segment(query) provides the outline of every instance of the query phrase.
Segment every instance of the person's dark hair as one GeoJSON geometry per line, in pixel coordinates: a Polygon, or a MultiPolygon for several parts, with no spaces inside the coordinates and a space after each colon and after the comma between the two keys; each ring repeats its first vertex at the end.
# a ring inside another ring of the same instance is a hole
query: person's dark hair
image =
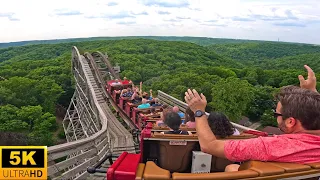
{"type": "Polygon", "coordinates": [[[134,99],[138,101],[142,101],[142,98],[138,96],[135,96],[134,99]]]}
{"type": "Polygon", "coordinates": [[[181,118],[178,113],[171,111],[164,113],[164,123],[169,127],[174,130],[179,130],[181,123],[181,118]]]}
{"type": "Polygon", "coordinates": [[[150,96],[147,94],[149,93],[143,92],[142,95],[143,98],[149,99],[150,96]]]}
{"type": "Polygon", "coordinates": [[[153,106],[150,110],[151,113],[156,113],[156,110],[153,106]]]}
{"type": "Polygon", "coordinates": [[[228,118],[222,113],[218,112],[211,112],[208,118],[208,123],[213,133],[218,136],[222,138],[224,138],[233,134],[235,130],[233,126],[230,122],[228,118]]]}
{"type": "Polygon", "coordinates": [[[280,112],[282,114],[282,118],[285,119],[292,117],[300,121],[303,127],[307,130],[320,130],[320,94],[316,92],[298,87],[294,86],[286,86],[281,88],[279,93],[275,96],[282,105],[280,112]]]}
{"type": "Polygon", "coordinates": [[[185,112],[185,118],[186,122],[192,121],[190,122],[195,122],[194,112],[188,107],[185,112]]]}
{"type": "Polygon", "coordinates": [[[168,105],[164,104],[162,106],[163,109],[167,109],[168,107],[168,105]]]}

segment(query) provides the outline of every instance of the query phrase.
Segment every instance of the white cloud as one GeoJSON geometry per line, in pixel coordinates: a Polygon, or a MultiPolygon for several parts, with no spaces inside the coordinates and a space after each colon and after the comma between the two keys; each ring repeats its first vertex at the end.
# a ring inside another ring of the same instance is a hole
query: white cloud
{"type": "Polygon", "coordinates": [[[166,35],[183,36],[196,36],[249,39],[276,40],[279,38],[284,41],[303,42],[320,44],[320,37],[318,33],[320,29],[320,0],[284,0],[280,1],[272,0],[263,0],[259,1],[247,0],[162,0],[158,1],[154,0],[93,0],[89,1],[85,0],[30,0],[26,1],[16,0],[7,0],[0,5],[0,42],[5,42],[27,40],[104,36],[166,35]]]}

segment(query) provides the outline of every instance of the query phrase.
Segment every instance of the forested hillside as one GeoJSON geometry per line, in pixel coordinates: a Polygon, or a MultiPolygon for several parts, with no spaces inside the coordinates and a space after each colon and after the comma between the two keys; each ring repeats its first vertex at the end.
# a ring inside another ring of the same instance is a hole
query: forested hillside
{"type": "Polygon", "coordinates": [[[250,42],[262,42],[260,41],[247,40],[237,39],[230,39],[218,38],[196,37],[187,37],[165,36],[124,36],[122,37],[102,37],[80,38],[67,39],[45,40],[23,41],[19,42],[1,43],[0,44],[0,48],[12,47],[19,46],[27,45],[46,44],[54,44],[63,43],[78,42],[91,41],[104,40],[102,41],[108,40],[112,40],[133,39],[149,39],[167,41],[180,41],[196,43],[196,44],[204,46],[215,44],[241,43],[250,42]]]}
{"type": "Polygon", "coordinates": [[[319,64],[320,60],[320,51],[319,53],[315,53],[303,54],[293,56],[289,56],[281,58],[273,59],[266,59],[260,62],[254,62],[254,65],[263,67],[266,69],[277,69],[275,70],[287,69],[291,68],[292,69],[300,69],[301,67],[301,65],[306,64],[314,68],[312,69],[317,72],[320,72],[320,68],[319,64]]]}
{"type": "Polygon", "coordinates": [[[59,133],[61,138],[64,137],[61,123],[56,123],[55,108],[57,103],[67,105],[73,92],[73,89],[71,85],[70,62],[66,59],[70,59],[70,55],[65,55],[55,59],[40,60],[23,60],[7,61],[0,64],[0,76],[7,80],[0,81],[0,131],[18,132],[22,132],[28,135],[24,141],[26,141],[31,144],[42,145],[53,145],[57,139],[52,137],[54,132],[59,133]]]}
{"type": "MultiPolygon", "coordinates": [[[[320,46],[318,45],[296,44],[292,43],[270,42],[249,42],[251,43],[232,44],[228,44],[212,45],[207,48],[213,50],[219,54],[242,62],[249,65],[253,65],[265,68],[266,66],[269,70],[274,68],[269,65],[272,64],[275,66],[281,66],[295,58],[292,62],[296,64],[301,63],[312,63],[317,60],[315,58],[315,53],[320,53],[320,46]],[[298,56],[296,55],[307,55],[305,56],[298,56]],[[299,57],[301,61],[297,61],[299,57]],[[283,60],[284,57],[288,57],[283,60]],[[275,61],[269,61],[273,59],[275,61]],[[282,63],[278,63],[279,60],[282,63]]],[[[285,67],[280,67],[280,69],[295,68],[301,68],[296,66],[290,66],[286,65],[285,67]]]]}
{"type": "Polygon", "coordinates": [[[57,104],[67,106],[73,93],[71,73],[71,46],[77,46],[82,53],[86,51],[91,52],[98,50],[108,54],[113,64],[118,63],[121,67],[121,75],[133,80],[137,85],[140,81],[144,81],[144,90],[161,90],[182,100],[185,92],[188,88],[194,88],[206,95],[209,103],[208,111],[215,110],[224,112],[234,121],[238,121],[243,116],[247,116],[252,120],[260,120],[265,125],[277,125],[271,114],[273,103],[272,93],[282,86],[292,84],[298,84],[297,76],[301,74],[305,75],[303,64],[308,61],[319,76],[319,54],[318,47],[300,45],[282,44],[284,50],[279,50],[278,46],[270,44],[266,45],[257,45],[256,49],[248,50],[244,47],[255,43],[231,44],[229,50],[225,44],[206,47],[189,42],[161,41],[146,39],[126,39],[118,40],[77,42],[54,44],[21,46],[0,49],[0,131],[22,132],[28,135],[29,144],[42,144],[51,145],[57,142],[58,134],[63,139],[61,125],[55,118],[55,108],[57,104]],[[233,49],[237,50],[238,45],[240,50],[232,56],[233,49]],[[260,56],[262,61],[255,58],[260,56]],[[261,46],[268,48],[264,50],[261,46]],[[272,54],[273,50],[276,54],[272,54]]]}

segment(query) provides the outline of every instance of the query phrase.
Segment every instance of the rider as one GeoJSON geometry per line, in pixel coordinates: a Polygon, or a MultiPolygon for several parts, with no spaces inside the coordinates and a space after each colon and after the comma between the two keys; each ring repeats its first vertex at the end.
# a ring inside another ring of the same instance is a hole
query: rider
{"type": "MultiPolygon", "coordinates": [[[[320,95],[316,90],[316,78],[314,73],[311,68],[305,65],[305,67],[308,71],[308,79],[306,80],[299,74],[300,88],[292,86],[283,87],[278,95],[278,102],[275,114],[279,128],[286,134],[270,137],[261,137],[243,140],[229,140],[225,141],[217,139],[215,135],[211,130],[208,124],[207,117],[205,114],[205,108],[207,104],[206,98],[201,92],[200,96],[197,91],[188,89],[185,93],[185,100],[191,109],[195,114],[197,134],[202,151],[218,157],[225,158],[235,162],[241,162],[251,160],[284,162],[301,163],[301,164],[308,163],[320,162],[320,101],[320,95]]],[[[233,164],[227,167],[225,171],[238,171],[239,165],[233,164]]]]}

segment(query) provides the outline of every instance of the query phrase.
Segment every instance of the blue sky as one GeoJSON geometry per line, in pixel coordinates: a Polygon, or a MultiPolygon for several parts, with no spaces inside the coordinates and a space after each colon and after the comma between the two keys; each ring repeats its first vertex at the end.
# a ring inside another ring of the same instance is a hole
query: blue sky
{"type": "Polygon", "coordinates": [[[320,0],[222,0],[89,0],[5,0],[1,2],[0,11],[0,42],[7,42],[27,40],[74,38],[79,37],[114,36],[193,36],[242,39],[275,40],[309,43],[320,44],[320,0]]]}

